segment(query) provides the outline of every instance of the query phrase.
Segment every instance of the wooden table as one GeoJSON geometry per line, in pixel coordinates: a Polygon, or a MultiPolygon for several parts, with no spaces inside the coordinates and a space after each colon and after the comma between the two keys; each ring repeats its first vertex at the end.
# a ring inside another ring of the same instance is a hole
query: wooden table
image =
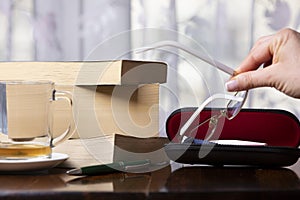
{"type": "Polygon", "coordinates": [[[183,167],[177,163],[173,163],[155,172],[139,174],[119,173],[98,176],[82,177],[76,177],[65,174],[66,169],[56,168],[46,171],[31,173],[7,174],[0,174],[0,199],[49,199],[53,200],[60,199],[144,199],[194,199],[248,199],[300,199],[300,186],[299,177],[300,161],[290,169],[286,168],[276,169],[266,169],[246,168],[230,167],[218,168],[206,166],[187,166],[183,167]]]}

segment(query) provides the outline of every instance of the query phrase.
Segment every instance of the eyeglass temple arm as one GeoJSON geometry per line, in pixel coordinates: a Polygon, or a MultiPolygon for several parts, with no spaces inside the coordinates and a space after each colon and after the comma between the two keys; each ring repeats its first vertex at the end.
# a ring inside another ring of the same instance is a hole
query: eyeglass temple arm
{"type": "Polygon", "coordinates": [[[179,132],[180,136],[183,136],[184,134],[196,118],[204,108],[207,104],[214,100],[219,99],[224,99],[236,101],[243,101],[243,98],[241,97],[234,96],[226,94],[214,94],[205,100],[197,109],[192,115],[189,119],[182,127],[179,132]]]}
{"type": "Polygon", "coordinates": [[[209,57],[199,53],[199,52],[193,49],[183,45],[175,41],[171,41],[167,40],[168,41],[163,41],[155,43],[148,47],[144,47],[138,50],[138,51],[142,51],[141,52],[150,50],[161,47],[168,46],[178,48],[198,58],[213,66],[230,75],[235,75],[236,73],[233,69],[222,63],[214,59],[210,58],[209,57]]]}

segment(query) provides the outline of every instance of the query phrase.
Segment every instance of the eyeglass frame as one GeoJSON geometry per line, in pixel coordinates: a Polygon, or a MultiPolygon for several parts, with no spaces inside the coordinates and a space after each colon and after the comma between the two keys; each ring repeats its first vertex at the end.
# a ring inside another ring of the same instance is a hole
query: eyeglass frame
{"type": "MultiPolygon", "coordinates": [[[[247,97],[248,90],[246,90],[244,95],[241,97],[237,97],[238,92],[234,95],[223,94],[219,93],[213,95],[206,99],[196,110],[185,124],[181,128],[179,132],[179,136],[181,137],[181,144],[185,139],[184,134],[188,129],[196,118],[205,107],[207,105],[211,102],[218,99],[224,99],[229,100],[225,111],[225,109],[220,110],[220,114],[211,117],[205,120],[192,129],[193,130],[208,122],[209,120],[209,129],[211,124],[215,125],[212,130],[204,140],[209,140],[213,135],[217,124],[220,117],[225,117],[229,120],[233,119],[237,115],[241,109],[247,97]],[[227,115],[227,108],[231,101],[242,102],[237,111],[233,116],[229,117],[227,115]]],[[[137,51],[140,52],[148,51],[150,50],[168,46],[177,48],[182,50],[194,56],[216,68],[232,76],[237,75],[236,71],[228,66],[222,63],[215,59],[213,59],[205,55],[201,54],[197,51],[193,49],[183,45],[175,41],[166,40],[160,42],[154,43],[150,46],[141,48],[137,51]]]]}

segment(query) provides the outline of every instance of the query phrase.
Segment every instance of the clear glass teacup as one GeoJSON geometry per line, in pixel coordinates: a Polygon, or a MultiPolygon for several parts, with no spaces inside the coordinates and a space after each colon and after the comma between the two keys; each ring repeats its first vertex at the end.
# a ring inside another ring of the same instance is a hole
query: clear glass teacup
{"type": "Polygon", "coordinates": [[[50,81],[0,81],[0,159],[28,159],[42,157],[51,157],[52,148],[61,142],[69,138],[72,134],[73,127],[70,121],[66,126],[66,130],[55,139],[53,135],[53,114],[54,107],[53,103],[59,100],[66,100],[70,106],[70,113],[72,106],[72,96],[68,91],[55,91],[55,83],[50,81]]]}

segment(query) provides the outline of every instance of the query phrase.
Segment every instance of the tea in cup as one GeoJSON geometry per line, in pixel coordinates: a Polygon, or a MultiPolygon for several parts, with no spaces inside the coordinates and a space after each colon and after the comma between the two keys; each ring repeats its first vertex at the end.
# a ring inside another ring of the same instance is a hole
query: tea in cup
{"type": "Polygon", "coordinates": [[[61,100],[67,101],[70,106],[70,113],[72,108],[72,99],[71,94],[65,91],[56,91],[54,82],[48,81],[0,81],[0,159],[27,159],[41,157],[50,157],[52,152],[53,147],[67,139],[72,135],[72,123],[66,124],[67,129],[55,139],[53,135],[53,118],[54,102],[61,100]]]}

